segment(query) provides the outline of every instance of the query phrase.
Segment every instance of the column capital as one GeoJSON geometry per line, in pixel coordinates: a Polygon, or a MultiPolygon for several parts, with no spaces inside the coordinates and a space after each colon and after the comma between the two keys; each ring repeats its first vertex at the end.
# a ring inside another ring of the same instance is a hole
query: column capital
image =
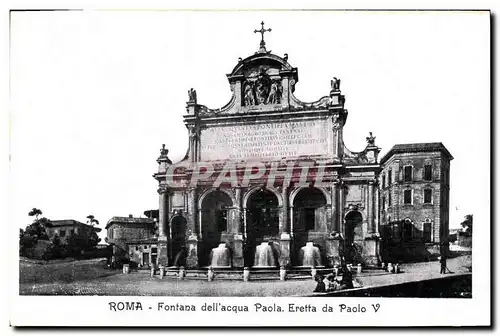
{"type": "Polygon", "coordinates": [[[163,186],[161,186],[157,189],[157,193],[160,195],[162,195],[166,193],[167,191],[167,187],[163,186]]]}

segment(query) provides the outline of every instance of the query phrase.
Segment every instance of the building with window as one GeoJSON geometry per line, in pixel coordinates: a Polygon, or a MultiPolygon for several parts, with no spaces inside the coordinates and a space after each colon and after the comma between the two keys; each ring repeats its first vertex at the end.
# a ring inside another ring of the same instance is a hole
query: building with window
{"type": "Polygon", "coordinates": [[[139,266],[146,267],[157,264],[157,245],[156,222],[153,218],[140,218],[130,215],[127,217],[112,217],[108,222],[106,226],[107,232],[107,241],[113,248],[113,256],[114,260],[121,259],[127,259],[136,262],[139,266]]]}
{"type": "Polygon", "coordinates": [[[449,152],[442,143],[418,143],[395,145],[381,160],[381,178],[390,181],[387,185],[381,185],[380,196],[383,200],[388,199],[388,202],[382,201],[380,228],[387,254],[402,258],[415,257],[422,257],[434,253],[448,253],[449,211],[449,190],[450,162],[453,158],[449,152]]]}
{"type": "Polygon", "coordinates": [[[88,236],[93,231],[97,233],[103,229],[74,220],[70,219],[68,220],[50,220],[51,226],[46,228],[47,234],[50,240],[56,235],[58,235],[60,239],[61,243],[65,244],[68,237],[73,234],[76,236],[88,236]]]}

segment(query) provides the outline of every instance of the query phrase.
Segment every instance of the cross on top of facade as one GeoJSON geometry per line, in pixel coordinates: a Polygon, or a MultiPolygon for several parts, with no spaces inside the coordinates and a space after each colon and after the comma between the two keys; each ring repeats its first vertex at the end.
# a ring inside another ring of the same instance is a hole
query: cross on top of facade
{"type": "Polygon", "coordinates": [[[271,32],[272,30],[271,28],[265,29],[264,28],[264,23],[262,20],[261,25],[261,29],[259,30],[254,30],[254,33],[260,33],[261,35],[260,47],[259,52],[266,52],[265,46],[264,35],[265,32],[271,32]]]}

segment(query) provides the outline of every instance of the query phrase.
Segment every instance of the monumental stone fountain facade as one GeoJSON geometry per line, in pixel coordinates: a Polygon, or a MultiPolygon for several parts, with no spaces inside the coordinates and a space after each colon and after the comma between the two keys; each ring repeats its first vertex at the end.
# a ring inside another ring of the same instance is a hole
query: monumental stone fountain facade
{"type": "MultiPolygon", "coordinates": [[[[195,89],[189,90],[184,123],[189,132],[189,148],[181,162],[172,163],[164,146],[158,159],[158,170],[153,176],[158,182],[159,204],[158,235],[158,264],[171,267],[178,260],[184,260],[187,268],[218,266],[235,268],[252,267],[289,267],[332,266],[343,261],[375,266],[380,263],[380,251],[381,213],[385,214],[380,202],[380,177],[383,168],[378,159],[380,149],[375,143],[375,138],[370,132],[365,150],[353,153],[344,145],[343,134],[348,114],[338,78],[333,78],[325,91],[329,94],[313,102],[302,102],[293,94],[299,78],[298,70],[288,62],[288,54],[281,57],[267,51],[263,38],[259,50],[254,54],[239,61],[227,76],[232,94],[231,100],[222,108],[212,109],[198,103],[195,89]]],[[[438,234],[432,242],[438,243],[443,239],[438,234]]],[[[444,150],[434,148],[439,154],[444,150]]]]}

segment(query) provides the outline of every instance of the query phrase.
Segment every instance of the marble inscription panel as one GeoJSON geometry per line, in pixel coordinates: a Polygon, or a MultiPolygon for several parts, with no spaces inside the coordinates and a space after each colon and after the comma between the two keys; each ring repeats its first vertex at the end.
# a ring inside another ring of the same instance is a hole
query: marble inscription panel
{"type": "Polygon", "coordinates": [[[280,122],[213,127],[202,131],[201,136],[201,161],[226,160],[241,160],[253,158],[272,158],[295,157],[305,155],[325,155],[331,152],[332,144],[332,128],[330,119],[311,120],[290,122],[280,122]]]}

